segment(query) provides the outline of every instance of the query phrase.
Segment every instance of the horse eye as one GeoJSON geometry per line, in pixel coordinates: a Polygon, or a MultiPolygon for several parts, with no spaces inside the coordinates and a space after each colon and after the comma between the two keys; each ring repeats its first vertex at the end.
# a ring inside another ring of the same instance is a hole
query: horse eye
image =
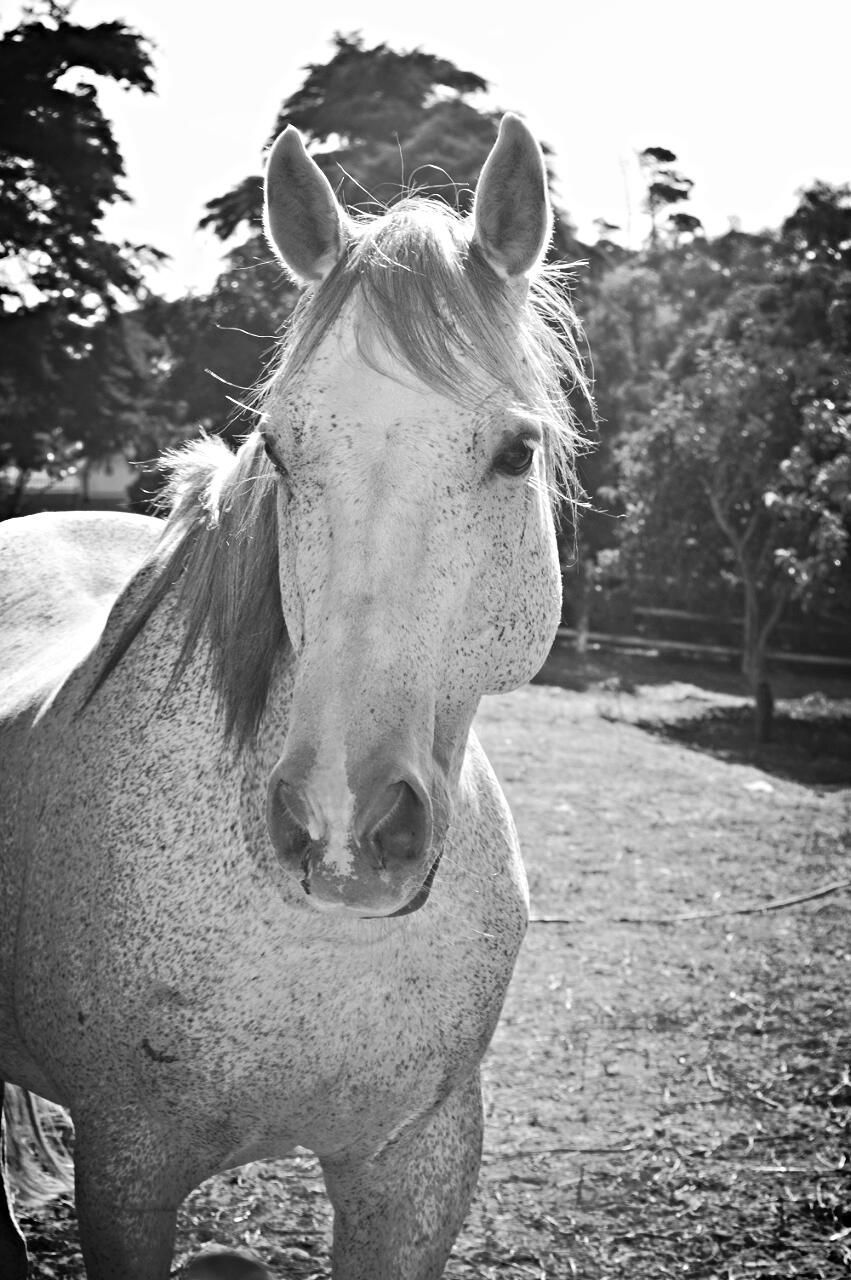
{"type": "Polygon", "coordinates": [[[518,477],[527,473],[531,467],[535,454],[534,442],[525,437],[520,437],[502,449],[495,459],[494,466],[499,473],[512,477],[518,477]]]}
{"type": "Polygon", "coordinates": [[[266,457],[273,467],[276,472],[283,478],[288,478],[287,470],[277,455],[268,441],[264,439],[264,450],[266,457]]]}

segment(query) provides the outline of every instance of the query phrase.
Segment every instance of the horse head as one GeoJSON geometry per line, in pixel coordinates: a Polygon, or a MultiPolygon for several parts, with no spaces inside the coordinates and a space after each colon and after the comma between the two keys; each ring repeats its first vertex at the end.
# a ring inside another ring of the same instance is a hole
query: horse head
{"type": "Polygon", "coordinates": [[[465,748],[478,700],[530,680],[545,659],[560,617],[561,588],[552,505],[554,474],[570,434],[551,325],[532,296],[552,227],[540,146],[518,117],[506,116],[481,176],[472,213],[466,219],[429,200],[405,200],[379,218],[352,218],[341,209],[328,182],[290,126],[271,147],[266,174],[266,228],[283,265],[308,288],[296,313],[280,369],[268,384],[261,435],[276,474],[280,589],[284,617],[294,652],[292,707],[286,741],[268,785],[268,828],[280,862],[318,909],[372,917],[406,913],[424,904],[450,831],[464,776],[465,748]]]}

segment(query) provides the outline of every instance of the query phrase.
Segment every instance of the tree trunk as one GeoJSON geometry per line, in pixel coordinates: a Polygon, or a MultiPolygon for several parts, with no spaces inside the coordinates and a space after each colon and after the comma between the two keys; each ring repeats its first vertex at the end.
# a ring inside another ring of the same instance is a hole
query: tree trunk
{"type": "Polygon", "coordinates": [[[771,604],[766,617],[762,617],[756,576],[745,570],[743,577],[745,596],[743,659],[742,669],[747,679],[754,701],[754,740],[758,746],[772,741],[774,722],[774,699],[768,672],[766,652],[769,640],[781,615],[787,596],[786,590],[778,590],[771,604]]]}
{"type": "Polygon", "coordinates": [[[757,745],[770,741],[772,730],[773,697],[766,671],[764,632],[760,625],[760,615],[757,585],[754,577],[749,572],[743,571],[744,597],[744,617],[742,669],[754,700],[754,716],[753,720],[754,740],[757,745]]]}
{"type": "Polygon", "coordinates": [[[575,649],[576,654],[584,661],[587,651],[590,626],[590,619],[592,586],[586,560],[581,555],[577,561],[575,615],[576,628],[575,649]]]}
{"type": "Polygon", "coordinates": [[[763,617],[760,598],[759,567],[766,550],[754,552],[753,542],[759,531],[759,512],[751,516],[744,531],[738,532],[730,513],[726,511],[721,496],[707,483],[705,488],[714,517],[734,550],[744,589],[743,671],[754,699],[754,738],[757,745],[771,741],[773,729],[774,699],[767,671],[766,651],[769,639],[780,618],[790,590],[783,583],[764,584],[764,592],[771,596],[767,615],[763,617]]]}
{"type": "Polygon", "coordinates": [[[599,569],[595,553],[584,553],[577,548],[577,557],[574,567],[575,572],[573,596],[576,637],[574,642],[576,654],[584,661],[587,653],[594,596],[599,574],[599,569]]]}
{"type": "Polygon", "coordinates": [[[755,741],[759,744],[769,743],[773,735],[774,698],[770,682],[766,679],[762,679],[757,685],[755,691],[755,710],[754,719],[755,741]]]}
{"type": "Polygon", "coordinates": [[[764,654],[759,656],[753,666],[746,672],[750,691],[754,701],[753,708],[753,740],[757,746],[767,744],[772,740],[774,724],[774,698],[771,683],[765,668],[764,654]]]}
{"type": "Polygon", "coordinates": [[[29,468],[19,468],[15,482],[11,489],[7,500],[0,510],[0,519],[6,519],[14,517],[20,514],[23,498],[30,472],[29,468]]]}

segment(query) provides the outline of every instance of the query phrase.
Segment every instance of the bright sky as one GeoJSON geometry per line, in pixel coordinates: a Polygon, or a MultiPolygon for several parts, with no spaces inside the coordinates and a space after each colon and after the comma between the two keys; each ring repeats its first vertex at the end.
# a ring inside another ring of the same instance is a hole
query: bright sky
{"type": "MultiPolygon", "coordinates": [[[[696,182],[690,206],[711,233],[723,231],[735,217],[746,231],[777,225],[794,206],[796,189],[819,177],[835,184],[851,180],[851,152],[847,82],[851,31],[849,0],[717,0],[700,6],[679,0],[524,0],[480,0],[362,0],[355,6],[342,0],[290,3],[286,0],[77,0],[72,16],[83,25],[121,17],[155,43],[157,98],[104,85],[100,102],[111,119],[128,168],[127,187],[135,203],[109,215],[110,235],[151,243],[173,255],[173,265],[157,283],[170,294],[208,287],[216,275],[222,248],[211,234],[195,231],[205,203],[260,167],[261,151],[282,100],[300,85],[304,64],[328,60],[333,31],[361,30],[367,43],[434,52],[490,81],[490,105],[519,112],[554,151],[560,201],[586,237],[594,238],[593,220],[601,216],[625,228],[635,243],[644,233],[635,153],[647,146],[664,146],[678,154],[678,167],[696,182]]],[[[18,21],[18,3],[0,4],[2,26],[18,21]]]]}

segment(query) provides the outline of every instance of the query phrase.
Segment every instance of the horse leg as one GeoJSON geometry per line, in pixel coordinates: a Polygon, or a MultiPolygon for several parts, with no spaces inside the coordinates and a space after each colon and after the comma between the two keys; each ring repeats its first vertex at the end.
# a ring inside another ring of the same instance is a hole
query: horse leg
{"type": "Polygon", "coordinates": [[[334,1280],[439,1280],[476,1186],[481,1152],[482,1110],[479,1072],[453,1093],[420,1129],[397,1140],[371,1160],[322,1160],[328,1194],[335,1209],[332,1273],[334,1280]]]}
{"type": "Polygon", "coordinates": [[[75,1194],[81,1246],[89,1280],[167,1280],[170,1273],[178,1207],[193,1183],[179,1175],[167,1147],[165,1133],[157,1134],[139,1113],[131,1108],[117,1108],[112,1113],[105,1108],[101,1114],[81,1117],[75,1112],[75,1194]]]}
{"type": "Polygon", "coordinates": [[[5,1085],[0,1079],[0,1275],[5,1280],[26,1280],[28,1271],[26,1246],[12,1208],[11,1199],[11,1190],[9,1182],[6,1161],[5,1116],[3,1108],[5,1085]]]}

